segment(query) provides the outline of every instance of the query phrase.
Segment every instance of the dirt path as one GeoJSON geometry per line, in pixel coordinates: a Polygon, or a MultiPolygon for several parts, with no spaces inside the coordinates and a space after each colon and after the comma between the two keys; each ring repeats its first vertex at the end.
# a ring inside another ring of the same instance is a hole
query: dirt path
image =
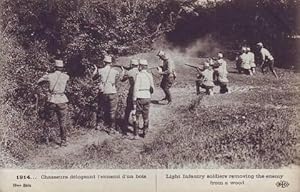
{"type": "MultiPolygon", "coordinates": [[[[146,143],[152,142],[159,130],[164,128],[165,123],[168,123],[169,115],[173,114],[170,112],[171,106],[169,105],[155,104],[151,104],[150,113],[150,126],[149,131],[146,138],[141,138],[137,140],[129,140],[128,138],[124,138],[119,135],[115,136],[116,135],[111,136],[104,132],[99,131],[91,129],[84,132],[84,134],[71,134],[68,139],[68,146],[64,147],[60,147],[54,143],[52,143],[48,146],[44,145],[39,146],[36,151],[33,151],[22,166],[22,168],[62,168],[66,163],[67,159],[76,159],[80,158],[79,155],[84,153],[85,147],[93,145],[99,146],[105,141],[111,141],[114,139],[121,139],[125,142],[130,142],[134,147],[133,151],[138,152],[140,147],[146,143]]],[[[184,88],[175,88],[171,91],[177,96],[173,99],[176,103],[181,98],[187,98],[189,92],[184,88]]],[[[153,101],[159,100],[163,97],[163,93],[158,87],[153,97],[153,101]]]]}
{"type": "MultiPolygon", "coordinates": [[[[130,151],[131,155],[136,155],[142,150],[145,144],[153,142],[162,129],[164,129],[166,126],[174,117],[176,110],[181,108],[181,106],[185,107],[189,104],[195,102],[197,98],[194,84],[189,83],[185,85],[182,84],[174,86],[171,91],[174,97],[172,105],[151,104],[150,113],[150,127],[146,138],[141,138],[137,140],[132,140],[118,136],[111,136],[103,132],[94,130],[84,130],[84,134],[71,134],[68,139],[69,145],[65,147],[59,147],[40,145],[38,149],[31,154],[30,154],[26,161],[22,166],[22,168],[59,168],[72,167],[72,165],[68,165],[68,159],[82,159],[81,155],[84,154],[84,150],[91,145],[100,146],[106,141],[114,143],[120,142],[125,145],[126,144],[130,146],[130,151]]],[[[243,95],[256,88],[252,86],[238,85],[230,84],[230,93],[224,95],[216,94],[213,96],[204,96],[200,104],[208,107],[234,105],[244,106],[245,104],[238,101],[234,96],[243,95]]],[[[161,89],[157,87],[153,96],[152,100],[157,101],[164,97],[161,89]]],[[[263,107],[270,108],[287,108],[284,106],[266,105],[263,107]]],[[[218,87],[213,91],[218,94],[218,87]]],[[[75,168],[81,168],[76,165],[75,168]]]]}
{"type": "MultiPolygon", "coordinates": [[[[38,149],[28,156],[27,160],[22,166],[22,168],[62,168],[67,163],[67,159],[76,159],[80,158],[79,155],[84,153],[85,147],[93,145],[99,146],[105,141],[111,141],[115,139],[119,139],[124,140],[124,143],[129,143],[132,147],[132,152],[137,153],[142,150],[142,146],[145,144],[153,142],[153,141],[160,130],[164,128],[167,123],[172,119],[172,115],[175,114],[175,109],[180,107],[180,105],[184,105],[188,103],[191,103],[193,99],[198,98],[195,94],[195,89],[193,85],[189,85],[181,88],[175,86],[172,89],[173,101],[172,105],[155,104],[151,104],[150,113],[150,126],[149,131],[145,139],[141,138],[137,140],[130,140],[127,138],[123,138],[120,136],[111,136],[103,132],[91,129],[92,130],[88,130],[83,134],[71,135],[68,139],[68,146],[64,147],[60,147],[53,143],[49,146],[44,145],[40,145],[38,149]]],[[[164,96],[163,91],[159,88],[157,88],[152,98],[153,101],[158,101],[164,96]]],[[[247,91],[246,88],[238,88],[236,87],[231,91],[236,92],[242,92],[247,91]]],[[[216,98],[211,98],[214,100],[219,100],[216,98]]],[[[216,95],[216,97],[220,97],[220,95],[216,95]]],[[[211,103],[217,103],[215,102],[210,102],[211,103]]],[[[218,90],[215,90],[216,93],[218,90]]],[[[205,105],[205,99],[204,102],[205,105]]]]}

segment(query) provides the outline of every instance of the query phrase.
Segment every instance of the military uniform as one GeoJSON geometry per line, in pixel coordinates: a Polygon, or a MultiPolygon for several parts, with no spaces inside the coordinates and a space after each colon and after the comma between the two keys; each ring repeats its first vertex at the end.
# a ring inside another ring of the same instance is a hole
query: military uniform
{"type": "Polygon", "coordinates": [[[133,68],[126,72],[121,81],[125,81],[128,80],[129,82],[129,89],[126,101],[125,117],[123,118],[125,119],[124,126],[127,130],[128,126],[128,122],[130,114],[130,113],[133,109],[133,97],[134,85],[137,74],[139,72],[138,67],[138,61],[136,60],[131,60],[131,65],[133,68]]]}
{"type": "MultiPolygon", "coordinates": [[[[56,70],[55,72],[47,74],[42,77],[38,80],[38,83],[45,82],[43,81],[49,82],[49,92],[50,92],[49,96],[45,105],[45,117],[44,115],[46,122],[52,121],[51,120],[51,116],[52,118],[54,112],[57,116],[60,128],[61,144],[61,145],[65,145],[66,143],[66,121],[67,107],[68,99],[65,94],[65,91],[67,83],[69,79],[69,75],[66,74],[59,70],[56,70]]],[[[46,138],[46,142],[50,141],[49,140],[49,126],[45,125],[44,128],[44,134],[46,138]]],[[[63,62],[60,60],[56,60],[55,63],[56,63],[56,67],[63,67],[63,62]]]]}
{"type": "Polygon", "coordinates": [[[227,77],[228,72],[227,69],[227,63],[222,57],[224,56],[220,57],[219,58],[217,61],[219,67],[215,69],[217,73],[217,83],[220,87],[220,93],[227,93],[228,91],[227,85],[229,81],[227,77]]]}
{"type": "Polygon", "coordinates": [[[240,54],[237,60],[238,66],[240,66],[240,71],[242,71],[246,73],[247,74],[252,75],[251,66],[250,67],[249,57],[246,52],[247,51],[246,47],[243,47],[242,50],[242,54],[240,54]]]}
{"type": "MultiPolygon", "coordinates": [[[[99,108],[103,110],[104,114],[102,118],[108,126],[109,127],[108,132],[115,132],[115,116],[117,107],[118,99],[117,91],[116,86],[116,81],[118,77],[121,74],[117,70],[113,68],[108,64],[106,66],[100,69],[96,69],[93,74],[93,78],[95,79],[98,77],[100,78],[99,89],[99,108]]],[[[104,57],[104,62],[108,63],[112,63],[112,58],[108,56],[104,57]]]]}
{"type": "Polygon", "coordinates": [[[209,64],[210,63],[205,63],[204,66],[204,70],[198,75],[201,77],[201,81],[196,81],[196,85],[197,93],[198,95],[200,92],[200,87],[206,90],[206,94],[213,95],[214,82],[214,71],[209,64]]]}
{"type": "MultiPolygon", "coordinates": [[[[151,94],[153,93],[154,89],[154,83],[152,75],[145,70],[147,69],[141,69],[137,74],[135,83],[134,88],[133,99],[135,106],[134,104],[134,108],[136,111],[136,117],[138,118],[142,117],[144,122],[143,129],[143,135],[144,137],[149,127],[149,112],[151,100],[151,94]]],[[[144,66],[148,65],[147,61],[142,59],[141,61],[140,59],[140,65],[144,66]]],[[[138,134],[137,133],[137,127],[135,127],[134,130],[134,135],[138,134]]]]}
{"type": "Polygon", "coordinates": [[[162,68],[161,66],[162,71],[161,74],[163,77],[160,86],[163,90],[165,94],[165,98],[163,98],[163,100],[167,100],[169,104],[170,103],[172,102],[172,98],[170,90],[175,81],[176,75],[175,70],[175,66],[173,62],[170,58],[168,58],[164,52],[160,51],[158,54],[158,56],[162,59],[163,63],[162,68]]]}
{"type": "Polygon", "coordinates": [[[268,67],[269,67],[269,68],[276,78],[278,78],[278,77],[274,69],[274,58],[269,51],[265,48],[264,48],[262,43],[258,43],[257,46],[258,46],[260,50],[259,51],[261,60],[261,64],[262,72],[265,73],[265,68],[268,67]]]}
{"type": "Polygon", "coordinates": [[[254,53],[250,51],[250,48],[247,48],[247,52],[248,60],[250,66],[250,70],[251,69],[254,74],[255,72],[255,68],[256,66],[255,61],[255,57],[254,53]]]}

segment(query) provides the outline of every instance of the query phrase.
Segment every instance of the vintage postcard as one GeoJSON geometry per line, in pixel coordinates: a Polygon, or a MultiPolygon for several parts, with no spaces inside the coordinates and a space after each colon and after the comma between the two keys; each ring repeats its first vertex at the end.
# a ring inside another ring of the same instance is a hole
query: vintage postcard
{"type": "Polygon", "coordinates": [[[300,59],[299,55],[300,41],[299,14],[300,2],[295,0],[97,0],[1,0],[0,6],[0,192],[71,191],[147,191],[151,192],[180,191],[231,191],[246,192],[251,191],[300,192],[300,59]]]}

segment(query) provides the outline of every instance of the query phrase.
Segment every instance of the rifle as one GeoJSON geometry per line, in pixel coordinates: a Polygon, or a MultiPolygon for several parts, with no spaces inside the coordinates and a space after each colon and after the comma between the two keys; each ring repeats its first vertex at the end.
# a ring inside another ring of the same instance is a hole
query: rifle
{"type": "Polygon", "coordinates": [[[201,59],[210,59],[214,61],[217,61],[219,59],[216,57],[210,57],[206,56],[204,57],[198,57],[201,59]]]}
{"type": "Polygon", "coordinates": [[[161,66],[155,66],[153,67],[149,67],[148,70],[155,69],[161,66]]]}
{"type": "Polygon", "coordinates": [[[191,67],[196,69],[198,73],[201,73],[201,69],[197,66],[196,66],[189,64],[185,63],[184,65],[191,67]]]}
{"type": "Polygon", "coordinates": [[[111,65],[111,67],[115,67],[122,68],[122,67],[126,70],[128,71],[129,70],[133,68],[129,66],[115,65],[111,65]]]}

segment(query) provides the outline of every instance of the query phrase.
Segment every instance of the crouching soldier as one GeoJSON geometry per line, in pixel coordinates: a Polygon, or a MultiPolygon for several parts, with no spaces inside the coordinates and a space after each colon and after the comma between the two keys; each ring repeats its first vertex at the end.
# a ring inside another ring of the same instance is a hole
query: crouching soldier
{"type": "Polygon", "coordinates": [[[246,48],[246,53],[248,57],[249,64],[251,68],[252,74],[255,74],[255,70],[256,66],[255,61],[255,56],[253,52],[251,52],[251,48],[249,47],[246,48]]]}
{"type": "Polygon", "coordinates": [[[253,75],[250,64],[249,59],[249,58],[246,52],[247,52],[247,51],[246,47],[242,47],[242,54],[240,54],[237,60],[238,66],[240,66],[240,68],[241,72],[242,72],[248,75],[253,75]]]}
{"type": "Polygon", "coordinates": [[[60,128],[60,138],[61,136],[60,146],[65,146],[67,145],[66,134],[66,121],[67,107],[68,99],[65,94],[67,83],[69,79],[69,75],[63,72],[64,66],[63,61],[61,60],[55,60],[55,68],[56,68],[55,72],[47,74],[40,78],[37,83],[39,84],[43,82],[49,82],[49,94],[48,99],[45,105],[45,117],[44,134],[47,145],[49,142],[49,126],[47,125],[51,120],[53,113],[57,114],[58,121],[60,128]]]}
{"type": "Polygon", "coordinates": [[[199,73],[199,78],[196,82],[196,86],[197,94],[201,93],[200,92],[200,87],[206,90],[206,94],[209,95],[213,95],[213,91],[214,85],[213,79],[214,71],[212,67],[209,62],[205,62],[203,71],[199,73]]]}
{"type": "Polygon", "coordinates": [[[229,92],[228,91],[227,85],[229,81],[228,82],[227,73],[228,75],[227,66],[227,62],[223,59],[223,55],[222,53],[218,53],[218,59],[216,65],[219,66],[215,69],[217,78],[216,79],[216,84],[220,86],[220,92],[221,94],[229,92]]]}
{"type": "MultiPolygon", "coordinates": [[[[141,135],[143,138],[146,135],[149,128],[149,112],[151,100],[151,95],[154,91],[154,85],[153,78],[151,74],[147,72],[148,64],[147,60],[141,59],[139,61],[139,72],[137,73],[136,80],[134,86],[133,98],[134,108],[133,112],[136,116],[136,121],[139,122],[139,118],[142,117],[143,121],[143,131],[141,135]]],[[[139,131],[138,126],[134,126],[134,135],[136,139],[138,132],[136,131],[139,131]]]]}

